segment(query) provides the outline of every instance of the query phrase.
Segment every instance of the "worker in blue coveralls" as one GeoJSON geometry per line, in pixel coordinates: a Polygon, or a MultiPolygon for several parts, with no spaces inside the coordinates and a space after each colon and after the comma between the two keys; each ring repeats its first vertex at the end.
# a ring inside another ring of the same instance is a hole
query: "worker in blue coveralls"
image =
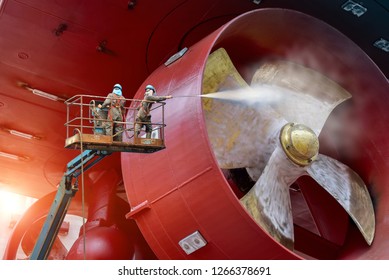
{"type": "Polygon", "coordinates": [[[123,127],[123,118],[125,102],[126,101],[122,93],[122,86],[119,84],[115,84],[112,92],[108,94],[108,95],[103,103],[98,105],[98,108],[109,108],[107,120],[104,125],[106,135],[112,135],[114,141],[122,141],[123,127]]]}
{"type": "Polygon", "coordinates": [[[163,101],[167,99],[171,99],[172,97],[171,95],[167,96],[156,96],[156,90],[153,85],[148,85],[145,87],[145,91],[144,98],[138,108],[137,117],[136,115],[135,133],[136,137],[138,137],[141,129],[144,125],[145,126],[146,134],[146,138],[151,138],[152,127],[151,120],[151,116],[150,112],[152,105],[154,102],[163,101]]]}

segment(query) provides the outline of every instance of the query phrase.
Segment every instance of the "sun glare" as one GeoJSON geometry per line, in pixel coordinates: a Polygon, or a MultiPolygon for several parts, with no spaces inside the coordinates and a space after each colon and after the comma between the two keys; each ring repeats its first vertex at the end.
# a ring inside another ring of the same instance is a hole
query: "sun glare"
{"type": "Polygon", "coordinates": [[[0,212],[4,214],[22,214],[26,209],[34,200],[33,198],[23,196],[13,193],[5,191],[0,190],[0,212]]]}

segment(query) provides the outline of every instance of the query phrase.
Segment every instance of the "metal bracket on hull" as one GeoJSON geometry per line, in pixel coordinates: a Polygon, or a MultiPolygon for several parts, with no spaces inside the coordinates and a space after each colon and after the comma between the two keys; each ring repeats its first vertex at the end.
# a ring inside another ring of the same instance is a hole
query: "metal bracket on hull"
{"type": "Polygon", "coordinates": [[[130,212],[125,215],[126,219],[130,219],[144,211],[151,208],[151,206],[150,204],[147,200],[143,202],[132,208],[130,212]]]}

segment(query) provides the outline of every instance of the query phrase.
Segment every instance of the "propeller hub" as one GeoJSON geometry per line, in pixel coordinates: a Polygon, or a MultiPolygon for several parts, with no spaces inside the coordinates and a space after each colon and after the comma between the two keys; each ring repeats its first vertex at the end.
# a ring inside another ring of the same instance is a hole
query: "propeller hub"
{"type": "Polygon", "coordinates": [[[284,151],[290,160],[297,164],[301,166],[305,166],[311,163],[317,157],[319,150],[319,143],[317,135],[315,134],[313,130],[306,126],[301,124],[288,123],[281,129],[280,140],[282,146],[284,151]]]}

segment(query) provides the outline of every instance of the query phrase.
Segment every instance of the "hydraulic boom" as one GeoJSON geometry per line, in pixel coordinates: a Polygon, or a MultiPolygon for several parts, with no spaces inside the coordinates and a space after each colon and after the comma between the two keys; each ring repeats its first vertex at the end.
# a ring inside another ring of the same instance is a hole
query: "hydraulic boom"
{"type": "Polygon", "coordinates": [[[59,185],[58,190],[47,217],[30,257],[31,260],[42,260],[47,259],[51,250],[53,244],[69,207],[71,200],[78,190],[78,176],[90,168],[101,160],[106,156],[110,154],[106,151],[86,150],[67,164],[67,169],[59,185]]]}

